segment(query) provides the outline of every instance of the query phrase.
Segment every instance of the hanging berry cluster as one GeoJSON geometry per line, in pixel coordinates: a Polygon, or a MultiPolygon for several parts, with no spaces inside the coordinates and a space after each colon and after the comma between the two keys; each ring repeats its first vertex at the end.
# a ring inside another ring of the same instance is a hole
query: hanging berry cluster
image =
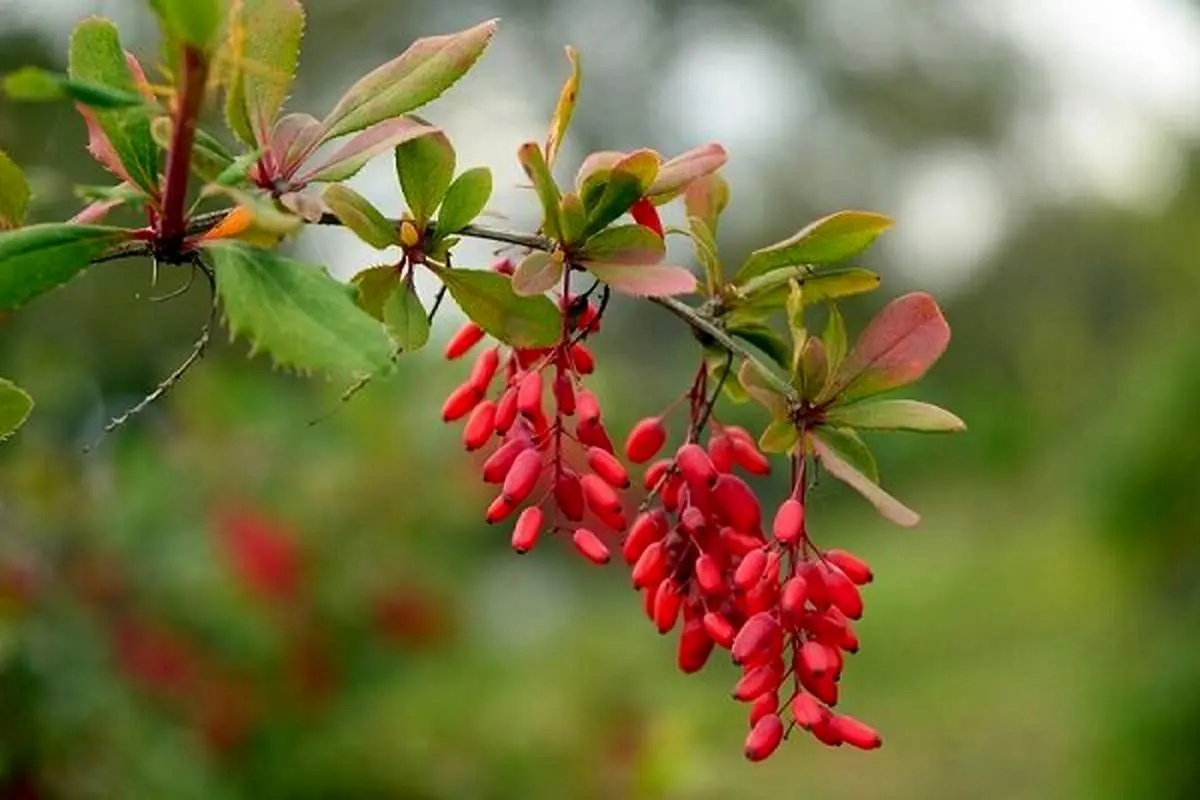
{"type": "MultiPolygon", "coordinates": [[[[882,214],[846,210],[818,219],[783,241],[754,250],[732,271],[722,263],[717,232],[730,192],[720,173],[728,153],[713,142],[668,159],[650,149],[594,152],[581,162],[572,185],[560,186],[551,172],[580,92],[579,56],[568,47],[571,68],[544,141],[521,144],[516,155],[542,211],[535,233],[498,230],[477,223],[492,194],[492,173],[482,165],[458,173],[457,154],[446,132],[409,114],[450,88],[483,54],[498,27],[495,19],[453,34],[426,38],[354,83],[324,117],[282,112],[299,51],[305,13],[299,2],[242,3],[191,0],[151,3],[161,23],[172,88],[157,93],[109,20],[85,19],[73,32],[68,76],[27,68],[4,81],[9,95],[32,100],[72,99],[88,122],[88,149],[118,184],[89,191],[92,202],[69,222],[24,225],[30,187],[18,167],[0,152],[0,313],[56,288],[93,263],[135,256],[178,266],[203,274],[211,294],[209,316],[185,361],[109,430],[163,396],[203,356],[221,305],[227,327],[284,368],[354,379],[350,395],[430,341],[431,324],[447,293],[470,320],[451,339],[444,354],[453,361],[477,350],[469,375],[442,405],[443,421],[463,423],[463,445],[482,454],[482,480],[497,490],[484,515],[490,524],[512,523],[512,547],[525,554],[545,535],[566,536],[588,561],[606,565],[618,547],[653,624],[663,635],[679,628],[678,665],[687,674],[701,670],[718,647],[742,670],[732,695],[750,706],[746,756],[761,761],[797,726],[827,745],[880,746],[875,730],[837,711],[845,657],[859,649],[854,623],[864,613],[860,589],[873,578],[865,562],[843,550],[819,547],[810,534],[807,486],[819,470],[848,485],[897,525],[915,525],[919,517],[880,487],[878,469],[859,431],[949,432],[965,427],[954,414],[922,402],[878,397],[920,379],[946,349],[950,330],[932,297],[916,292],[887,303],[851,347],[837,303],[879,287],[878,274],[837,265],[859,256],[891,223],[882,214]],[[588,342],[600,329],[610,292],[625,294],[674,315],[696,335],[704,360],[682,402],[689,411],[682,443],[668,457],[666,415],[641,420],[625,438],[624,459],[644,468],[641,505],[633,515],[629,473],[614,449],[596,397],[584,384],[596,367],[588,342]],[[400,261],[361,270],[349,291],[321,267],[280,256],[274,247],[307,224],[343,225],[376,250],[401,249],[400,261]],[[389,217],[344,183],[377,154],[391,153],[406,208],[389,217]],[[522,257],[487,270],[452,265],[455,247],[466,237],[519,247],[522,257]],[[715,419],[717,399],[760,404],[772,418],[758,435],[715,419]],[[789,468],[788,494],[768,519],[752,482],[769,476],[772,455],[789,468]],[[214,84],[219,84],[236,153],[199,125],[214,84]],[[124,204],[146,212],[138,229],[98,225],[108,212],[124,204]],[[699,270],[664,263],[672,235],[691,243],[699,270]],[[188,203],[193,177],[204,181],[201,197],[225,197],[227,207],[204,214],[188,203]],[[426,270],[443,285],[428,311],[416,288],[415,271],[426,270]],[[680,200],[687,228],[665,227],[658,207],[680,200]],[[813,310],[825,318],[820,335],[808,331],[813,310]]],[[[0,378],[0,440],[24,422],[33,400],[0,378]]]]}

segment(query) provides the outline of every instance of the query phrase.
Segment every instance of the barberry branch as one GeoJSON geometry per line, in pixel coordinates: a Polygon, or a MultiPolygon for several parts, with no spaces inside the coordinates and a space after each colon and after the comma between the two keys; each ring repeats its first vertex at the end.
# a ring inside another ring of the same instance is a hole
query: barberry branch
{"type": "Polygon", "coordinates": [[[169,253],[177,250],[183,241],[186,231],[185,203],[193,148],[198,119],[204,103],[208,72],[208,60],[206,55],[196,47],[188,45],[183,49],[179,91],[168,153],[164,182],[162,214],[159,220],[158,247],[169,253]]]}

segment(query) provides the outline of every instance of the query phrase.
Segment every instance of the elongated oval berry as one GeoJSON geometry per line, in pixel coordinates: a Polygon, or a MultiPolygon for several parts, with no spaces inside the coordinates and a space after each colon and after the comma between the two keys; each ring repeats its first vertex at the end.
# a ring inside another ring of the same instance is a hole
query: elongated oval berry
{"type": "Polygon", "coordinates": [[[735,685],[732,694],[734,699],[743,702],[753,701],[764,693],[776,690],[780,684],[780,677],[771,664],[764,664],[754,667],[745,672],[735,685]]]}
{"type": "Polygon", "coordinates": [[[818,699],[826,705],[832,707],[837,705],[839,697],[838,683],[833,678],[832,674],[828,672],[815,675],[801,668],[798,672],[803,686],[818,699]]]}
{"type": "Polygon", "coordinates": [[[840,733],[833,723],[833,717],[832,715],[819,721],[810,728],[810,731],[817,740],[830,747],[839,747],[844,743],[840,733]]]}
{"type": "Polygon", "coordinates": [[[582,342],[578,342],[570,348],[570,358],[575,371],[582,375],[589,375],[593,373],[595,369],[595,360],[590,350],[582,342]]]}
{"type": "Polygon", "coordinates": [[[510,515],[515,509],[515,504],[512,503],[502,494],[495,498],[489,506],[486,512],[486,521],[490,524],[496,524],[502,521],[510,515]]]}
{"type": "Polygon", "coordinates": [[[519,412],[528,418],[532,419],[543,415],[542,403],[543,386],[541,372],[533,371],[526,374],[521,380],[519,386],[517,404],[519,412]]]}
{"type": "Polygon", "coordinates": [[[764,546],[764,541],[757,537],[737,532],[731,527],[721,529],[720,539],[722,546],[733,556],[744,556],[751,552],[760,549],[764,546]]]}
{"type": "Polygon", "coordinates": [[[518,415],[518,409],[517,405],[518,395],[517,386],[506,389],[497,403],[495,422],[496,431],[502,435],[507,433],[512,427],[518,415]]]}
{"type": "Polygon", "coordinates": [[[685,613],[685,621],[680,636],[677,654],[677,666],[684,674],[691,674],[699,671],[705,666],[713,649],[714,641],[707,632],[706,626],[698,619],[687,619],[685,613]]]}
{"type": "Polygon", "coordinates": [[[808,600],[817,610],[823,610],[829,607],[831,602],[822,571],[818,567],[816,563],[811,561],[807,561],[798,566],[797,573],[805,579],[807,588],[808,600]]]}
{"type": "Polygon", "coordinates": [[[487,443],[494,431],[495,413],[496,409],[495,404],[489,401],[484,401],[474,408],[463,430],[463,443],[466,450],[471,451],[477,450],[487,443]]]}
{"type": "Polygon", "coordinates": [[[593,510],[599,520],[608,528],[617,533],[622,533],[628,528],[628,522],[621,507],[604,507],[593,509],[593,510]]]}
{"type": "Polygon", "coordinates": [[[744,754],[747,759],[753,762],[759,762],[769,757],[779,746],[783,738],[784,728],[782,721],[777,714],[769,714],[758,720],[746,738],[744,746],[744,754]]]}
{"type": "Polygon", "coordinates": [[[598,476],[611,486],[620,489],[628,488],[631,483],[628,473],[624,467],[613,454],[601,448],[591,446],[586,453],[586,458],[589,468],[598,476]]]}
{"type": "Polygon", "coordinates": [[[701,537],[708,526],[708,520],[702,511],[694,506],[690,505],[685,507],[679,515],[679,527],[686,535],[694,539],[701,537]]]}
{"type": "Polygon", "coordinates": [[[653,543],[659,541],[667,534],[668,524],[664,513],[658,509],[654,509],[637,516],[622,546],[622,554],[626,562],[631,565],[635,564],[648,547],[653,543]]]}
{"type": "Polygon", "coordinates": [[[716,483],[719,475],[706,451],[696,443],[686,443],[676,453],[676,462],[684,478],[690,486],[697,487],[697,492],[703,489],[711,490],[716,483]]]}
{"type": "Polygon", "coordinates": [[[766,476],[770,474],[771,470],[769,459],[759,450],[754,438],[745,430],[736,426],[727,426],[725,429],[726,435],[730,436],[733,447],[734,460],[739,467],[749,474],[757,476],[766,476]]]}
{"type": "Polygon", "coordinates": [[[486,394],[498,369],[500,361],[499,350],[494,346],[481,352],[474,363],[468,380],[479,388],[482,393],[486,394]]]}
{"type": "Polygon", "coordinates": [[[829,549],[824,552],[824,558],[838,568],[856,585],[861,586],[871,583],[873,579],[873,572],[866,562],[845,550],[837,549],[829,549]]]}
{"type": "Polygon", "coordinates": [[[752,489],[740,478],[731,474],[720,474],[712,490],[712,499],[725,518],[734,529],[743,533],[753,533],[761,527],[761,506],[752,489]]]}
{"type": "Polygon", "coordinates": [[[447,398],[442,409],[442,418],[444,422],[452,422],[462,418],[472,411],[483,399],[483,392],[474,383],[468,382],[456,388],[447,398]]]}
{"type": "Polygon", "coordinates": [[[578,475],[571,470],[563,470],[555,483],[554,492],[556,505],[569,521],[576,522],[582,521],[585,510],[585,503],[581,483],[578,475]]]}
{"type": "Polygon", "coordinates": [[[879,748],[882,743],[881,737],[874,728],[852,717],[845,715],[834,715],[830,721],[833,730],[844,743],[863,750],[870,750],[879,748]]]}
{"type": "Polygon", "coordinates": [[[560,372],[555,378],[553,385],[553,391],[558,412],[565,416],[573,416],[576,411],[576,397],[574,387],[569,375],[565,372],[560,372]]]}
{"type": "Polygon", "coordinates": [[[535,487],[541,472],[542,464],[542,457],[540,452],[533,448],[524,450],[518,454],[504,481],[502,488],[502,495],[510,505],[515,506],[526,500],[535,487]]]}
{"type": "Polygon", "coordinates": [[[594,393],[587,389],[580,389],[576,395],[576,406],[580,422],[588,421],[595,422],[599,422],[601,417],[601,412],[599,403],[594,393]]]}
{"type": "Polygon", "coordinates": [[[779,709],[779,697],[777,692],[768,692],[755,699],[752,705],[749,717],[750,727],[755,726],[759,720],[768,715],[777,713],[779,709]]]}
{"type": "Polygon", "coordinates": [[[694,565],[694,576],[701,592],[707,595],[721,594],[725,588],[722,570],[716,559],[708,553],[704,553],[697,558],[694,565]]]}
{"type": "Polygon", "coordinates": [[[797,498],[788,498],[780,506],[773,520],[772,533],[775,539],[784,544],[791,544],[799,540],[804,530],[804,505],[797,498]]]}
{"type": "Polygon", "coordinates": [[[858,588],[841,570],[829,563],[820,562],[819,566],[831,604],[844,613],[849,619],[856,620],[861,618],[864,610],[863,601],[858,588]]]}
{"type": "Polygon", "coordinates": [[[767,562],[767,552],[760,548],[746,554],[734,572],[734,583],[737,588],[743,591],[747,591],[753,588],[762,578],[767,562]]]}
{"type": "Polygon", "coordinates": [[[827,651],[821,643],[815,640],[809,640],[800,648],[799,659],[805,670],[815,676],[819,676],[829,671],[831,666],[827,651]]]}
{"type": "Polygon", "coordinates": [[[736,637],[735,630],[725,617],[718,612],[706,612],[702,618],[702,623],[707,634],[715,643],[727,649],[731,647],[736,637]]]}
{"type": "Polygon", "coordinates": [[[458,329],[448,342],[444,353],[445,359],[452,360],[460,358],[468,352],[484,337],[485,333],[483,329],[475,323],[469,321],[458,329]]]}
{"type": "Polygon", "coordinates": [[[644,489],[648,492],[657,490],[661,491],[663,487],[662,485],[667,477],[669,471],[672,467],[672,461],[669,459],[660,459],[651,464],[645,471],[642,484],[644,489]]]}
{"type": "Polygon", "coordinates": [[[741,599],[741,608],[748,616],[767,610],[773,610],[779,603],[779,588],[777,583],[761,578],[754,586],[744,593],[741,599]]]}
{"type": "Polygon", "coordinates": [[[664,238],[664,228],[658,210],[650,199],[646,197],[641,197],[630,207],[630,213],[636,223],[656,234],[660,239],[664,238]]]}
{"type": "Polygon", "coordinates": [[[668,577],[657,586],[654,607],[654,621],[659,634],[666,634],[673,628],[677,620],[682,602],[682,598],[679,593],[677,583],[668,577]]]}
{"type": "Polygon", "coordinates": [[[594,532],[585,528],[577,528],[573,535],[573,543],[577,550],[587,559],[598,565],[607,564],[611,558],[609,550],[594,532]]]}
{"type": "Polygon", "coordinates": [[[730,437],[722,432],[711,435],[706,449],[716,469],[721,473],[731,473],[735,465],[734,446],[730,437]]]}
{"type": "Polygon", "coordinates": [[[830,717],[830,711],[824,706],[811,693],[800,691],[793,700],[791,707],[793,716],[797,725],[805,729],[809,729],[830,717]]]}
{"type": "Polygon", "coordinates": [[[608,452],[613,453],[614,449],[605,427],[598,419],[586,419],[581,417],[576,426],[576,437],[582,446],[589,447],[598,447],[608,452]]]}
{"type": "Polygon", "coordinates": [[[666,578],[668,569],[667,553],[661,541],[657,541],[649,545],[638,559],[633,568],[632,579],[634,587],[639,589],[656,586],[666,578]]]}
{"type": "Polygon", "coordinates": [[[735,664],[742,664],[756,654],[766,649],[779,630],[778,622],[770,613],[760,612],[749,618],[738,633],[733,642],[731,654],[735,664]]]}
{"type": "Polygon", "coordinates": [[[529,441],[522,438],[511,438],[505,442],[485,460],[482,468],[483,480],[490,484],[502,484],[517,456],[524,450],[530,447],[529,441]]]}
{"type": "Polygon", "coordinates": [[[518,554],[524,554],[532,549],[540,536],[544,520],[544,514],[541,508],[536,506],[529,506],[519,515],[512,536],[511,545],[518,554]]]}
{"type": "Polygon", "coordinates": [[[794,576],[785,583],[781,595],[781,608],[791,621],[798,622],[802,619],[804,612],[804,607],[807,597],[807,586],[803,577],[794,576]]]}
{"type": "Polygon", "coordinates": [[[588,507],[597,513],[608,512],[619,512],[624,508],[620,496],[616,489],[596,474],[588,474],[581,477],[581,482],[584,498],[588,507]]]}
{"type": "Polygon", "coordinates": [[[649,417],[641,420],[632,428],[625,444],[625,454],[629,461],[636,464],[643,464],[655,457],[665,444],[667,431],[661,417],[649,417]]]}

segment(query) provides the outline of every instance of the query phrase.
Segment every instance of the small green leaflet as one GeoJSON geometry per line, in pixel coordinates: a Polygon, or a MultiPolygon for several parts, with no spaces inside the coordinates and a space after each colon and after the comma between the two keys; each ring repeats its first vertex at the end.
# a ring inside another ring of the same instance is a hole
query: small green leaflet
{"type": "Polygon", "coordinates": [[[0,378],[0,441],[7,439],[25,422],[34,405],[32,398],[19,387],[7,380],[0,378]]]}
{"type": "Polygon", "coordinates": [[[476,167],[463,172],[453,181],[447,190],[438,213],[436,232],[439,238],[459,232],[474,220],[484,209],[492,193],[493,183],[491,170],[485,167],[476,167]]]}
{"type": "Polygon", "coordinates": [[[518,159],[524,171],[532,183],[543,210],[543,232],[552,239],[561,238],[562,227],[560,217],[561,196],[539,145],[534,142],[527,142],[518,149],[518,159]]]}
{"type": "Polygon", "coordinates": [[[30,191],[26,178],[21,170],[4,151],[0,150],[0,231],[18,227],[23,223],[30,198],[30,191]]]}
{"type": "Polygon", "coordinates": [[[917,401],[896,399],[868,401],[833,408],[825,415],[829,424],[861,429],[921,432],[960,432],[966,429],[965,423],[954,414],[937,406],[917,401]]]}
{"type": "Polygon", "coordinates": [[[383,307],[383,318],[389,333],[402,352],[414,352],[424,346],[428,341],[430,333],[430,325],[426,311],[412,286],[406,282],[402,282],[389,296],[383,307]]]}
{"type": "Polygon", "coordinates": [[[800,440],[800,433],[791,420],[783,419],[777,419],[772,421],[764,431],[759,440],[759,446],[765,453],[772,453],[785,454],[791,452],[800,440]]]}
{"type": "Polygon", "coordinates": [[[211,45],[222,23],[224,3],[220,0],[150,0],[150,4],[158,15],[165,31],[175,39],[205,50],[211,45]]]}
{"type": "Polygon", "coordinates": [[[393,265],[380,265],[363,269],[352,278],[351,284],[357,291],[356,299],[357,305],[373,317],[382,322],[384,318],[384,305],[401,280],[399,269],[393,265]]]}
{"type": "Polygon", "coordinates": [[[340,221],[363,241],[377,249],[385,249],[397,242],[397,230],[393,223],[386,219],[367,199],[351,188],[342,184],[331,184],[323,191],[323,200],[340,221]]]}
{"type": "Polygon", "coordinates": [[[855,256],[867,249],[877,236],[893,224],[888,217],[871,212],[857,211],[840,211],[812,223],[790,238],[753,252],[736,274],[736,279],[740,284],[756,276],[784,267],[838,262],[855,256]]]}
{"type": "Polygon", "coordinates": [[[13,309],[40,295],[61,285],[89,266],[90,261],[130,235],[128,230],[105,226],[88,226],[63,223],[34,225],[0,233],[0,309],[13,309]]]}
{"type": "Polygon", "coordinates": [[[61,74],[34,67],[24,67],[4,77],[4,86],[6,94],[15,100],[26,101],[54,101],[70,99],[95,109],[117,109],[146,105],[146,100],[135,92],[111,88],[97,83],[81,80],[73,80],[61,74]]]}
{"type": "Polygon", "coordinates": [[[304,372],[359,376],[376,374],[389,367],[393,346],[383,326],[355,305],[345,286],[332,278],[323,268],[287,258],[237,242],[214,242],[204,247],[211,257],[231,334],[241,334],[250,341],[252,352],[266,351],[278,365],[304,372]]]}
{"type": "Polygon", "coordinates": [[[440,268],[429,264],[446,286],[464,313],[493,337],[512,346],[525,348],[548,347],[557,342],[561,334],[562,318],[555,304],[545,295],[523,297],[516,294],[508,277],[489,271],[440,268]]]}
{"type": "Polygon", "coordinates": [[[395,148],[395,165],[404,198],[419,228],[424,228],[444,199],[451,184],[456,164],[455,150],[444,132],[437,130],[431,133],[408,140],[395,148]]]}
{"type": "Polygon", "coordinates": [[[283,105],[296,70],[305,22],[304,10],[299,0],[234,0],[230,8],[230,16],[227,27],[227,61],[231,65],[227,85],[225,113],[230,128],[245,144],[263,146],[267,144],[271,129],[283,105]]]}

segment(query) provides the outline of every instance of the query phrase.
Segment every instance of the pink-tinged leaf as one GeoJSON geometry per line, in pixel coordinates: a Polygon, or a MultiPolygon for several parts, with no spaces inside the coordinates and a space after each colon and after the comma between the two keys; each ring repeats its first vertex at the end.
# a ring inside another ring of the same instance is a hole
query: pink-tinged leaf
{"type": "Polygon", "coordinates": [[[499,20],[494,19],[458,33],[417,39],[401,56],[379,67],[361,79],[350,88],[324,121],[324,141],[348,134],[411,111],[435,99],[465,74],[481,55],[495,32],[499,20]]]}
{"type": "Polygon", "coordinates": [[[579,255],[580,261],[632,266],[658,264],[665,257],[665,246],[662,239],[643,225],[619,225],[605,230],[588,239],[579,255]]]}
{"type": "Polygon", "coordinates": [[[68,221],[74,224],[85,225],[96,224],[102,221],[111,210],[123,204],[123,200],[114,198],[91,203],[83,208],[68,221]]]}
{"type": "Polygon", "coordinates": [[[297,65],[305,21],[304,10],[299,0],[238,0],[231,4],[227,22],[226,59],[228,70],[225,111],[230,129],[246,144],[265,148],[272,126],[286,99],[297,65]]]}
{"type": "Polygon", "coordinates": [[[125,51],[125,59],[130,71],[134,86],[136,90],[148,104],[153,104],[157,102],[152,88],[138,59],[130,51],[125,51]]]}
{"type": "Polygon", "coordinates": [[[842,481],[854,489],[875,506],[881,515],[890,521],[905,527],[912,527],[920,521],[919,515],[892,496],[844,459],[824,440],[819,430],[810,433],[809,439],[814,451],[824,467],[832,476],[842,481]]]}
{"type": "Polygon", "coordinates": [[[720,174],[715,172],[688,184],[684,191],[685,208],[689,219],[696,218],[704,223],[711,234],[710,238],[715,237],[718,227],[719,217],[729,203],[729,186],[720,174]]]}
{"type": "Polygon", "coordinates": [[[551,123],[544,149],[547,164],[553,168],[559,148],[569,126],[577,100],[581,78],[581,69],[578,53],[574,47],[566,46],[566,55],[571,67],[571,73],[562,88],[551,123]]]}
{"type": "Polygon", "coordinates": [[[322,130],[320,122],[309,114],[299,113],[291,113],[283,116],[276,121],[271,133],[268,151],[270,161],[275,167],[274,174],[270,177],[283,178],[292,176],[319,146],[322,130]]]}
{"type": "Polygon", "coordinates": [[[585,187],[591,179],[605,175],[627,154],[617,151],[598,151],[587,156],[582,163],[577,173],[575,181],[577,193],[583,196],[585,187]]]}
{"type": "Polygon", "coordinates": [[[125,182],[133,183],[111,141],[100,124],[94,111],[81,104],[77,104],[77,109],[85,121],[88,133],[88,142],[87,149],[94,159],[109,171],[125,182]]]}
{"type": "Polygon", "coordinates": [[[728,155],[724,147],[714,142],[691,150],[667,161],[660,166],[657,176],[646,194],[657,202],[664,202],[685,188],[688,184],[721,168],[726,163],[728,155]]]}
{"type": "Polygon", "coordinates": [[[310,223],[317,223],[329,209],[320,197],[303,191],[288,191],[279,196],[279,202],[286,208],[310,223]]]}
{"type": "Polygon", "coordinates": [[[512,288],[516,295],[523,296],[540,295],[557,286],[562,279],[565,264],[561,258],[545,252],[535,252],[524,258],[518,265],[512,277],[512,288]]]}
{"type": "Polygon", "coordinates": [[[882,430],[936,433],[947,432],[960,432],[966,429],[965,423],[953,413],[934,405],[914,400],[877,400],[836,407],[827,411],[826,420],[830,424],[868,430],[882,430]]]}
{"type": "Polygon", "coordinates": [[[589,236],[602,230],[628,211],[646,192],[656,178],[662,157],[655,151],[648,149],[641,149],[627,154],[614,164],[606,179],[601,182],[602,188],[585,185],[581,198],[588,213],[584,235],[589,236]]]}
{"type": "Polygon", "coordinates": [[[294,183],[303,184],[314,182],[334,182],[348,179],[358,172],[370,159],[403,143],[422,136],[437,132],[438,128],[420,123],[410,118],[402,117],[378,123],[354,136],[326,159],[303,175],[295,179],[294,183]]]}
{"type": "Polygon", "coordinates": [[[844,402],[873,395],[910,384],[922,377],[944,352],[950,340],[949,326],[933,298],[929,294],[917,292],[902,296],[888,304],[868,325],[821,396],[822,401],[837,397],[844,402]]]}
{"type": "Polygon", "coordinates": [[[582,263],[592,274],[615,290],[631,295],[645,297],[660,297],[692,293],[696,291],[697,283],[695,276],[684,267],[657,264],[651,265],[633,266],[592,262],[582,263]]]}

